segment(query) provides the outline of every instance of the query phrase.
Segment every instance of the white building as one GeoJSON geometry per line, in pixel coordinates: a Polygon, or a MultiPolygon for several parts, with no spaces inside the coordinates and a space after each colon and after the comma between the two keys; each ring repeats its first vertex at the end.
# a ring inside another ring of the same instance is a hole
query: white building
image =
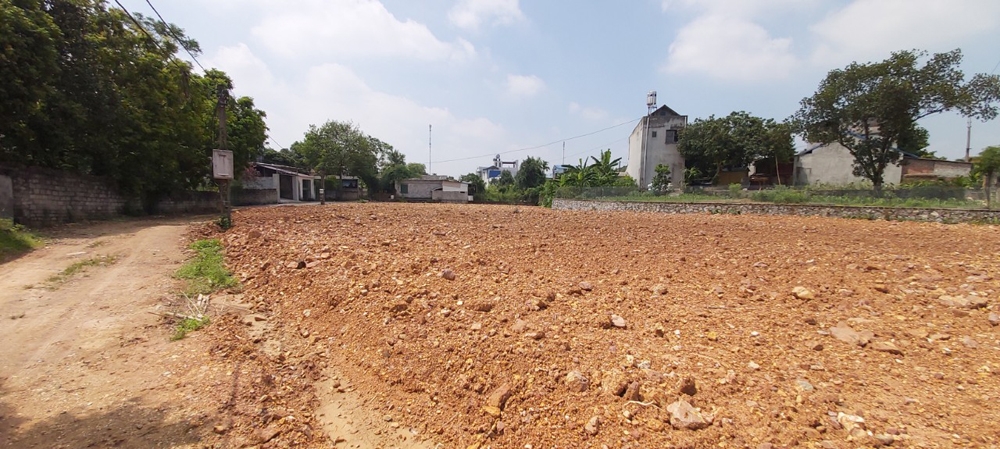
{"type": "Polygon", "coordinates": [[[402,198],[411,200],[466,203],[473,200],[469,193],[469,184],[464,182],[454,180],[446,176],[425,175],[418,178],[413,178],[397,181],[396,190],[402,198]]]}
{"type": "Polygon", "coordinates": [[[655,175],[655,168],[661,164],[670,167],[672,182],[674,186],[683,186],[685,165],[684,160],[678,149],[679,132],[687,125],[687,116],[681,115],[664,105],[649,114],[640,121],[629,138],[629,156],[627,170],[627,174],[637,181],[638,186],[642,190],[648,189],[655,175]]]}
{"type": "Polygon", "coordinates": [[[519,168],[519,161],[503,161],[500,155],[498,153],[493,160],[493,165],[486,167],[478,167],[476,172],[483,180],[487,185],[500,177],[503,171],[508,171],[512,176],[516,176],[519,168]]]}

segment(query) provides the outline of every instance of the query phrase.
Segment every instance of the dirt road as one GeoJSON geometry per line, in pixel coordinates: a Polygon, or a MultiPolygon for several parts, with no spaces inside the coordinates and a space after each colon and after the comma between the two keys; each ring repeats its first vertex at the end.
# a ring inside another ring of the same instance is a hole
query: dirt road
{"type": "Polygon", "coordinates": [[[213,295],[212,325],[179,341],[170,341],[172,326],[154,313],[176,307],[176,299],[184,284],[171,276],[189,255],[186,249],[192,227],[204,231],[203,221],[187,219],[129,221],[68,226],[53,232],[45,247],[0,267],[0,448],[68,448],[101,447],[148,448],[256,447],[274,436],[266,427],[275,420],[293,420],[295,415],[316,413],[322,426],[312,437],[335,442],[336,447],[363,448],[399,447],[389,443],[404,440],[406,436],[372,427],[382,417],[364,408],[355,392],[328,387],[339,377],[333,367],[324,370],[323,381],[316,385],[323,404],[287,411],[270,402],[261,407],[246,407],[232,401],[238,390],[281,396],[266,384],[283,366],[258,351],[241,345],[240,335],[248,330],[258,332],[264,339],[278,341],[281,336],[242,324],[248,311],[239,302],[242,295],[223,292],[213,295]],[[98,260],[114,262],[85,267],[71,276],[61,275],[67,268],[98,260]]]}
{"type": "Polygon", "coordinates": [[[189,220],[150,220],[68,227],[57,232],[44,248],[0,267],[0,341],[4,342],[0,364],[0,445],[7,447],[195,447],[205,433],[203,403],[187,398],[198,393],[190,387],[205,380],[205,341],[196,334],[180,342],[169,342],[170,330],[153,312],[167,295],[180,290],[178,282],[170,277],[185,257],[183,236],[189,220]],[[116,258],[108,266],[91,266],[63,280],[53,278],[71,265],[105,256],[116,258]]]}

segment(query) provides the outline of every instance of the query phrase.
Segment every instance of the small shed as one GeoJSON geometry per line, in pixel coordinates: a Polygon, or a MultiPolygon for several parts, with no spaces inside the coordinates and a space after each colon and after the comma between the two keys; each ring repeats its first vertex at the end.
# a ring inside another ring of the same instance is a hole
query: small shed
{"type": "Polygon", "coordinates": [[[411,178],[397,181],[396,190],[401,198],[409,200],[423,201],[466,203],[472,200],[469,194],[469,183],[458,181],[446,176],[425,175],[418,178],[411,178]]]}
{"type": "Polygon", "coordinates": [[[243,184],[243,189],[273,189],[277,190],[279,201],[317,201],[316,192],[317,182],[321,177],[311,175],[296,167],[256,162],[252,165],[256,175],[253,179],[245,180],[243,184]]]}

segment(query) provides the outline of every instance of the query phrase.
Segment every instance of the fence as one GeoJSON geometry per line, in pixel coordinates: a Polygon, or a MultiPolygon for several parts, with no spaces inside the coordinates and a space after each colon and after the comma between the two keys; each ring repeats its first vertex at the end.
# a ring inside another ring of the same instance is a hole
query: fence
{"type": "MultiPolygon", "coordinates": [[[[968,189],[956,186],[940,185],[888,186],[878,195],[871,187],[794,187],[778,186],[771,188],[755,190],[744,189],[739,184],[728,187],[692,187],[666,192],[641,191],[636,187],[562,187],[555,191],[554,198],[574,200],[664,202],[712,202],[806,204],[855,206],[987,209],[985,190],[980,189],[968,189]]],[[[991,196],[995,205],[996,192],[992,191],[991,196]]]]}

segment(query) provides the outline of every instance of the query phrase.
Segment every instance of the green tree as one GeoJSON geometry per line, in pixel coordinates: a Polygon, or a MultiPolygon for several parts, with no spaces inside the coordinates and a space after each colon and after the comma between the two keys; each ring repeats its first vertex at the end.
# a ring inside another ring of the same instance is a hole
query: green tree
{"type": "Polygon", "coordinates": [[[590,187],[596,185],[597,181],[597,177],[596,173],[589,164],[589,162],[579,158],[577,165],[572,165],[568,166],[565,172],[560,175],[558,180],[561,187],[590,187]]]}
{"type": "Polygon", "coordinates": [[[671,176],[670,167],[659,163],[655,168],[655,174],[652,183],[652,189],[657,192],[663,192],[667,191],[672,179],[671,176]]]}
{"type": "Polygon", "coordinates": [[[997,174],[1000,174],[1000,146],[991,146],[984,149],[977,158],[975,162],[975,170],[983,177],[983,187],[985,192],[987,204],[987,209],[992,207],[991,193],[995,186],[997,174]]]}
{"type": "Polygon", "coordinates": [[[61,32],[52,19],[42,8],[42,3],[38,1],[22,1],[0,0],[0,77],[3,81],[0,85],[0,160],[13,158],[21,151],[32,146],[30,142],[35,139],[33,123],[43,121],[43,107],[59,70],[57,44],[61,37],[61,32]]]}
{"type": "Polygon", "coordinates": [[[500,176],[496,179],[492,181],[495,186],[503,191],[506,191],[515,186],[516,182],[513,176],[508,170],[502,170],[500,176]]]}
{"type": "Polygon", "coordinates": [[[261,161],[266,163],[301,168],[306,168],[304,163],[300,159],[299,155],[287,149],[277,150],[266,148],[261,156],[261,161]]]}
{"type": "MultiPolygon", "coordinates": [[[[124,193],[136,195],[148,204],[164,193],[203,184],[211,170],[207,159],[216,142],[215,113],[215,78],[224,78],[231,88],[231,82],[222,72],[210,71],[204,76],[193,74],[190,66],[175,55],[183,47],[197,54],[199,45],[177,26],[136,16],[143,29],[134,24],[121,9],[108,9],[103,0],[0,0],[0,113],[0,161],[53,168],[112,178],[124,193]]],[[[229,139],[240,166],[262,152],[266,129],[263,112],[255,108],[249,96],[230,101],[229,139]]]]}
{"type": "Polygon", "coordinates": [[[952,110],[986,121],[995,118],[998,112],[995,104],[1000,98],[1000,75],[977,74],[968,83],[959,68],[962,58],[961,50],[935,54],[927,58],[927,51],[898,51],[882,62],[860,64],[855,62],[845,68],[830,71],[814,95],[802,100],[800,109],[794,117],[808,141],[827,144],[840,143],[854,156],[854,173],[872,182],[877,195],[882,194],[884,171],[889,164],[898,164],[900,160],[899,143],[918,131],[913,131],[917,121],[928,116],[952,110]],[[917,65],[926,58],[922,67],[917,65]]]}
{"type": "Polygon", "coordinates": [[[596,185],[613,185],[619,177],[621,158],[612,159],[611,150],[608,149],[601,152],[600,157],[590,156],[594,163],[588,167],[593,173],[593,183],[596,185]]]}
{"type": "MultiPolygon", "coordinates": [[[[338,176],[335,184],[337,200],[342,197],[342,185],[338,178],[347,175],[357,176],[370,187],[378,185],[377,167],[378,157],[373,150],[370,139],[365,135],[353,123],[334,121],[329,121],[319,127],[311,125],[303,140],[292,145],[292,151],[298,153],[309,168],[325,180],[328,175],[338,176]]],[[[325,195],[321,195],[321,203],[325,204],[325,195]]]]}
{"type": "Polygon", "coordinates": [[[547,162],[540,159],[529,156],[521,163],[515,178],[516,184],[518,188],[526,190],[540,186],[546,182],[546,173],[549,167],[547,162]]]}
{"type": "Polygon", "coordinates": [[[678,148],[687,165],[713,174],[713,182],[717,179],[724,167],[745,167],[760,159],[778,159],[782,161],[789,161],[794,153],[794,144],[792,139],[791,126],[751,115],[740,110],[719,118],[711,116],[707,119],[698,119],[681,131],[678,148]]]}

